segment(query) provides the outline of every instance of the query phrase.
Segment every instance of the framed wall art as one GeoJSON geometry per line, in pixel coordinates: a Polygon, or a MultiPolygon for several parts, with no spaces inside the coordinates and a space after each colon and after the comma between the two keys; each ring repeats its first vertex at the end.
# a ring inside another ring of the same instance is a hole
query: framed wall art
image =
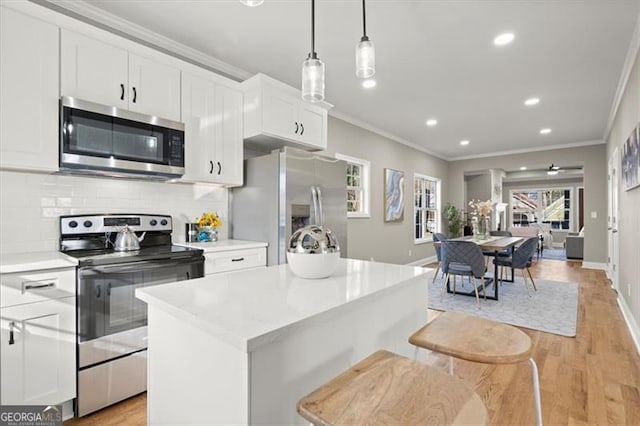
{"type": "Polygon", "coordinates": [[[403,221],[404,207],[404,172],[392,169],[384,168],[384,222],[390,222],[403,221]]]}
{"type": "Polygon", "coordinates": [[[623,186],[626,191],[640,186],[640,122],[633,130],[623,145],[623,151],[621,169],[623,186]]]}

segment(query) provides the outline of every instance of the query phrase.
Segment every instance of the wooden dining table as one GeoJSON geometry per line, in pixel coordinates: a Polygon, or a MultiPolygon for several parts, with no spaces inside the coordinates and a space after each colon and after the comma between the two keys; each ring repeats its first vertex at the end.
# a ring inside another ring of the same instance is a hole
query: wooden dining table
{"type": "MultiPolygon", "coordinates": [[[[471,241],[478,245],[481,250],[488,251],[493,251],[496,257],[498,257],[498,253],[512,249],[525,239],[521,237],[502,237],[500,236],[490,237],[486,239],[479,239],[474,236],[467,236],[448,240],[451,241],[471,241]]],[[[497,281],[498,273],[498,266],[494,261],[494,273],[493,278],[485,277],[485,290],[488,285],[493,285],[494,289],[493,296],[487,294],[486,289],[484,296],[488,299],[495,300],[499,300],[499,286],[497,281]]],[[[475,297],[475,291],[465,292],[456,291],[455,294],[458,294],[475,297]]],[[[455,293],[451,290],[449,281],[446,284],[448,293],[455,293]]],[[[434,245],[440,245],[440,242],[435,242],[434,245]]],[[[513,279],[513,269],[512,271],[512,281],[513,279]]]]}

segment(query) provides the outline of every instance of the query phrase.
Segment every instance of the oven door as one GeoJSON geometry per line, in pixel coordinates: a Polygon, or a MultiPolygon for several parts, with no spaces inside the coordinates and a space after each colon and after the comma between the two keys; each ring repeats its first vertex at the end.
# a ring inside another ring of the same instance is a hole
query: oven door
{"type": "Polygon", "coordinates": [[[79,364],[80,368],[123,355],[146,349],[147,305],[135,297],[135,290],[139,288],[200,277],[204,276],[204,257],[193,259],[143,261],[130,263],[78,268],[78,326],[79,364]]]}

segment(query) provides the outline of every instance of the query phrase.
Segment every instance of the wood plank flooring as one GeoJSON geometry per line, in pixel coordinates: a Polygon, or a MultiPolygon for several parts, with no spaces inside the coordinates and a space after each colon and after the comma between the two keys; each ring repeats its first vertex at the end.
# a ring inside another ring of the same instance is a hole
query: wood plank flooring
{"type": "MultiPolygon", "coordinates": [[[[532,276],[550,280],[580,283],[577,335],[574,339],[522,328],[534,341],[534,357],[539,369],[544,424],[550,425],[608,424],[625,425],[640,425],[640,359],[616,302],[616,296],[603,271],[582,269],[580,262],[570,262],[542,259],[531,268],[532,276]]],[[[530,369],[527,363],[516,365],[495,366],[455,360],[455,374],[472,384],[485,403],[491,415],[491,423],[498,425],[528,425],[535,424],[530,369]]],[[[146,425],[146,394],[142,394],[83,418],[67,421],[64,425],[146,425]]],[[[433,353],[426,360],[430,364],[448,370],[448,357],[433,353]]],[[[430,318],[437,316],[439,312],[429,311],[430,318]]]]}

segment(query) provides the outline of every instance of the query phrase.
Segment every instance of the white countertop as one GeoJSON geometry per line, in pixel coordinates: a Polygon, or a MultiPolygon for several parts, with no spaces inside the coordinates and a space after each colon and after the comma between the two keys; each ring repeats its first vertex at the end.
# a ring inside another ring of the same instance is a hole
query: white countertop
{"type": "MultiPolygon", "coordinates": [[[[388,292],[405,284],[409,285],[413,279],[427,273],[432,269],[346,259],[341,259],[338,269],[331,277],[318,280],[308,280],[294,276],[286,264],[264,268],[212,275],[198,279],[137,289],[136,296],[152,306],[165,311],[182,320],[190,323],[244,351],[250,352],[282,335],[312,324],[341,309],[352,309],[364,300],[383,296],[388,292]]],[[[420,277],[426,285],[427,277],[420,277]]]]}
{"type": "Polygon", "coordinates": [[[38,252],[15,254],[7,254],[3,253],[0,260],[0,274],[23,272],[38,270],[53,269],[70,267],[74,267],[78,265],[77,259],[55,251],[49,252],[38,252]]]}
{"type": "Polygon", "coordinates": [[[266,242],[261,242],[229,239],[227,240],[221,240],[214,242],[197,242],[193,243],[181,242],[175,242],[173,244],[188,247],[202,249],[207,253],[216,252],[235,250],[257,248],[262,248],[268,245],[266,242]]]}

